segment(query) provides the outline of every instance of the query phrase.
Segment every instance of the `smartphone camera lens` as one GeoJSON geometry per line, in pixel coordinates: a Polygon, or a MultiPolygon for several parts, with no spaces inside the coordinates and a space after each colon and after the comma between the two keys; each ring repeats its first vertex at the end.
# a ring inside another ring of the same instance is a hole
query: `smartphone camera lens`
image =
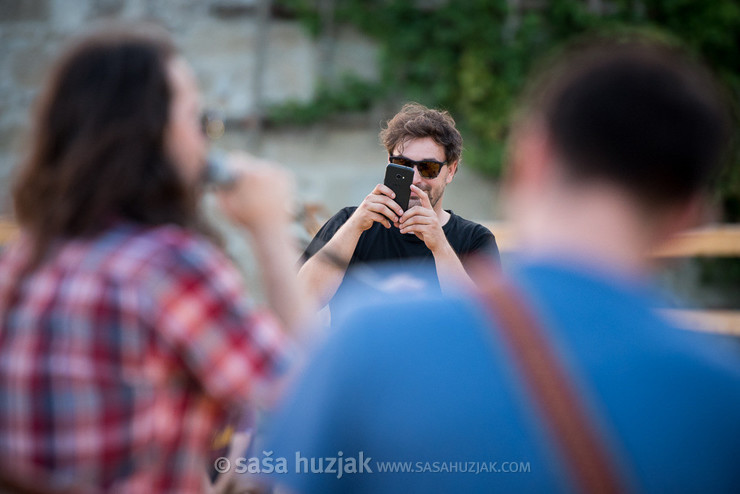
{"type": "Polygon", "coordinates": [[[397,180],[401,180],[402,179],[402,175],[401,174],[397,174],[396,177],[397,180]]]}

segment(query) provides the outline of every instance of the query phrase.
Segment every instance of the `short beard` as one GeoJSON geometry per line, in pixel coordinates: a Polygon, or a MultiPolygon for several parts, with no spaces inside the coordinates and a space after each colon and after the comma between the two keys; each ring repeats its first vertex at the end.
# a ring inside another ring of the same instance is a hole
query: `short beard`
{"type": "MultiPolygon", "coordinates": [[[[422,189],[428,196],[433,210],[439,200],[438,196],[433,197],[429,195],[429,191],[422,189]]],[[[421,199],[422,198],[415,198],[411,197],[409,201],[409,208],[422,204],[421,199]]]]}

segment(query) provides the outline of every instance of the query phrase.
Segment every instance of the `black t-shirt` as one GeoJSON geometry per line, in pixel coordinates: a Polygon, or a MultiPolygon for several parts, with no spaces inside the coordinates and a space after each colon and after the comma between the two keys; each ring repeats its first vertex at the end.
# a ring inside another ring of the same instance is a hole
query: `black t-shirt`
{"type": "MultiPolygon", "coordinates": [[[[423,241],[414,234],[401,234],[399,229],[394,226],[388,229],[376,221],[370,228],[362,233],[348,266],[348,272],[355,266],[379,262],[404,261],[404,265],[413,267],[434,262],[433,254],[423,241]]],[[[461,260],[473,253],[486,253],[499,262],[499,254],[494,235],[486,227],[463,218],[448,210],[451,219],[442,227],[448,241],[461,260]]],[[[357,207],[345,207],[327,221],[317,233],[303,253],[303,263],[322,248],[355,211],[357,207]]],[[[337,293],[343,289],[341,285],[337,293]]]]}

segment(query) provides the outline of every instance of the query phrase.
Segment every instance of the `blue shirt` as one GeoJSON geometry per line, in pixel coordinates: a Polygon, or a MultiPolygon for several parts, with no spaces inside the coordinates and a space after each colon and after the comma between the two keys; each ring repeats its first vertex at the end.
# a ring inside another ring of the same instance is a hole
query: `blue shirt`
{"type": "MultiPolygon", "coordinates": [[[[365,289],[355,301],[366,300],[363,306],[346,312],[325,345],[319,350],[274,420],[268,446],[275,457],[287,457],[287,473],[272,478],[302,492],[570,492],[574,488],[565,474],[560,452],[555,449],[498,333],[480,305],[470,297],[425,296],[413,291],[379,295],[365,289]],[[372,472],[352,473],[352,459],[365,461],[372,472]],[[326,471],[333,457],[335,471],[344,463],[342,475],[326,471]],[[389,474],[386,469],[406,470],[389,474]]],[[[740,487],[740,355],[736,340],[672,328],[654,312],[655,300],[644,285],[585,272],[570,265],[539,263],[514,269],[513,277],[544,327],[545,334],[576,388],[603,441],[621,467],[627,484],[645,492],[737,492],[740,487]]]]}

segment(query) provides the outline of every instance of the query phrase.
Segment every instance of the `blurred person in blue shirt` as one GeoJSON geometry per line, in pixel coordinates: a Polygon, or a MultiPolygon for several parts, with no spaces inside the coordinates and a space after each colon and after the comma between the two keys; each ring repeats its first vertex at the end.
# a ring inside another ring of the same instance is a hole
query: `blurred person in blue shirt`
{"type": "MultiPolygon", "coordinates": [[[[658,492],[737,492],[740,487],[740,357],[736,340],[675,329],[653,309],[659,304],[650,284],[648,251],[696,221],[704,187],[718,169],[728,141],[727,106],[708,72],[676,50],[641,38],[594,40],[572,47],[531,83],[511,136],[506,201],[521,249],[508,277],[541,327],[542,335],[573,390],[620,483],[611,490],[658,492]]],[[[395,288],[361,281],[353,301],[274,418],[266,452],[286,459],[287,469],[270,479],[299,492],[574,492],[580,488],[531,388],[521,371],[500,326],[478,294],[431,295],[420,285],[399,283],[395,288]]],[[[496,276],[480,269],[481,279],[496,276]]]]}

